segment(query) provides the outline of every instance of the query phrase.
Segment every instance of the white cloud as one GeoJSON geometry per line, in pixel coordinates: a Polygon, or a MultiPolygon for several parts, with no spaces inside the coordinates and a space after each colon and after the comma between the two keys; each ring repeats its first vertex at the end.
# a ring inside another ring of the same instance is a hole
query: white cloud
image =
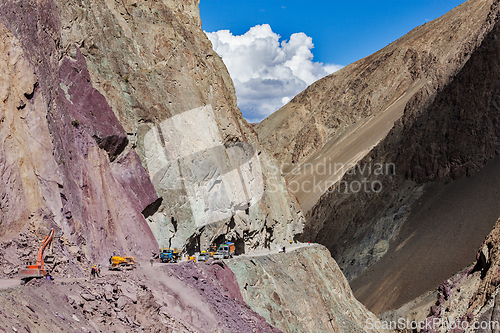
{"type": "Polygon", "coordinates": [[[298,93],[317,80],[341,68],[343,66],[312,61],[313,57],[311,50],[314,46],[311,38],[303,33],[296,33],[290,36],[290,40],[280,41],[281,36],[273,32],[268,24],[254,26],[243,35],[235,36],[228,30],[222,30],[206,33],[213,45],[214,50],[222,57],[234,82],[239,107],[247,120],[255,122],[261,120],[275,111],[292,99],[298,93]]]}

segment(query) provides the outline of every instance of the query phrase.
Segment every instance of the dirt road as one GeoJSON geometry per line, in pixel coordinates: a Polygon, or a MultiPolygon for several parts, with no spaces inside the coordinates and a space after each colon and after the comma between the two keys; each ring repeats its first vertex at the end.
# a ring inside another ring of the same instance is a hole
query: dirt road
{"type": "MultiPolygon", "coordinates": [[[[249,253],[239,255],[239,256],[236,257],[256,257],[263,256],[271,254],[280,253],[281,249],[275,250],[277,249],[264,249],[266,250],[253,251],[249,253]]],[[[292,252],[297,249],[304,247],[311,246],[315,246],[315,244],[301,243],[294,243],[290,245],[285,245],[286,252],[292,252]]]]}

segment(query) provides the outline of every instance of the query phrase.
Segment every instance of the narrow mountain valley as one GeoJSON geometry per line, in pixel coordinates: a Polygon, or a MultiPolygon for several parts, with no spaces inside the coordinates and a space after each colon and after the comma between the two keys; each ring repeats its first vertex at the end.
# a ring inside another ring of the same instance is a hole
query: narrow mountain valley
{"type": "Polygon", "coordinates": [[[497,39],[499,23],[499,5],[497,1],[467,1],[442,17],[417,28],[378,52],[316,82],[286,105],[257,126],[259,137],[270,152],[283,164],[287,180],[306,213],[306,224],[299,240],[317,242],[328,247],[353,287],[354,294],[372,311],[379,313],[399,307],[438,285],[474,261],[477,249],[493,227],[500,214],[500,167],[497,157],[500,153],[498,96],[499,76],[497,60],[500,51],[497,39]],[[307,182],[309,186],[294,186],[307,182]]]}
{"type": "MultiPolygon", "coordinates": [[[[416,28],[383,49],[312,84],[289,103],[256,126],[247,123],[237,106],[233,83],[224,64],[202,29],[198,0],[124,1],[102,0],[4,0],[0,4],[0,331],[44,332],[415,332],[412,328],[383,326],[401,319],[425,323],[439,320],[439,330],[460,333],[444,323],[456,319],[468,324],[498,320],[500,182],[500,43],[500,3],[496,0],[469,0],[441,17],[416,28]]],[[[495,332],[494,328],[479,327],[468,331],[495,332]]]]}

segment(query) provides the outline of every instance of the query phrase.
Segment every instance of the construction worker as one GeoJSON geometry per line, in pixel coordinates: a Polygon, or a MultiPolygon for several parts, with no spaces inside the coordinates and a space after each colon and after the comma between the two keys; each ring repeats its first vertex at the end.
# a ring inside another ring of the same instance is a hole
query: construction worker
{"type": "Polygon", "coordinates": [[[101,275],[101,264],[98,264],[96,272],[98,278],[99,277],[100,279],[101,275]]]}
{"type": "Polygon", "coordinates": [[[90,279],[94,279],[96,274],[96,270],[95,266],[96,265],[92,266],[91,270],[91,274],[90,279]]]}
{"type": "Polygon", "coordinates": [[[109,264],[112,265],[112,257],[115,256],[116,256],[116,249],[112,252],[114,253],[110,256],[109,260],[109,264]]]}

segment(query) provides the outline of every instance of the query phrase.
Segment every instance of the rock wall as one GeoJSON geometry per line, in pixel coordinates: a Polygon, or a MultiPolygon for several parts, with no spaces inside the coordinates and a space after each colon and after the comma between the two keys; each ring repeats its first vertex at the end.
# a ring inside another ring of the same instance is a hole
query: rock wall
{"type": "Polygon", "coordinates": [[[325,247],[315,244],[300,248],[284,254],[280,253],[261,256],[236,258],[228,261],[228,265],[234,273],[245,301],[271,324],[285,332],[373,332],[378,331],[371,325],[377,323],[377,318],[355,299],[347,281],[325,247]]]}
{"type": "Polygon", "coordinates": [[[302,230],[302,216],[294,198],[290,196],[275,162],[263,151],[253,130],[242,117],[237,107],[232,82],[222,61],[214,52],[201,27],[197,1],[122,2],[102,1],[23,1],[4,1],[0,6],[3,48],[2,91],[3,97],[0,159],[3,183],[0,203],[1,235],[16,234],[31,220],[46,221],[46,229],[54,226],[90,256],[102,259],[114,248],[146,257],[159,246],[185,247],[189,252],[225,239],[236,242],[239,252],[261,247],[278,246],[302,230]]]}
{"type": "Polygon", "coordinates": [[[148,222],[161,246],[186,247],[192,251],[224,238],[238,242],[240,251],[285,241],[301,230],[301,218],[299,210],[288,194],[284,182],[273,161],[264,153],[253,130],[242,117],[237,107],[233,84],[222,61],[201,29],[197,1],[124,2],[98,1],[90,5],[76,1],[56,3],[57,11],[61,21],[61,52],[71,55],[74,45],[78,45],[87,60],[92,85],[103,94],[126,131],[131,147],[137,151],[160,198],[147,212],[148,222]]]}
{"type": "Polygon", "coordinates": [[[56,17],[49,3],[21,7],[22,3],[3,2],[0,8],[0,21],[5,22],[11,29],[0,23],[2,40],[2,89],[3,93],[1,115],[1,175],[3,182],[0,195],[2,199],[0,220],[2,240],[12,238],[23,229],[33,231],[41,239],[54,227],[58,236],[64,233],[71,243],[81,248],[86,256],[95,260],[107,259],[113,248],[123,251],[133,251],[138,256],[149,256],[151,250],[156,249],[156,241],[139,209],[157,199],[154,188],[142,167],[131,169],[131,163],[137,156],[134,151],[124,149],[127,136],[103,96],[90,85],[85,60],[77,50],[75,59],[60,56],[56,50],[57,37],[49,34],[58,28],[56,17]],[[122,175],[127,173],[146,176],[138,179],[135,188],[129,187],[122,175]],[[37,23],[42,16],[46,29],[37,30],[37,23]],[[130,162],[121,164],[114,159],[121,153],[121,160],[130,162]],[[141,200],[132,202],[137,195],[141,200]],[[19,36],[11,34],[13,29],[19,36]],[[20,23],[29,20],[30,24],[20,23]]]}

